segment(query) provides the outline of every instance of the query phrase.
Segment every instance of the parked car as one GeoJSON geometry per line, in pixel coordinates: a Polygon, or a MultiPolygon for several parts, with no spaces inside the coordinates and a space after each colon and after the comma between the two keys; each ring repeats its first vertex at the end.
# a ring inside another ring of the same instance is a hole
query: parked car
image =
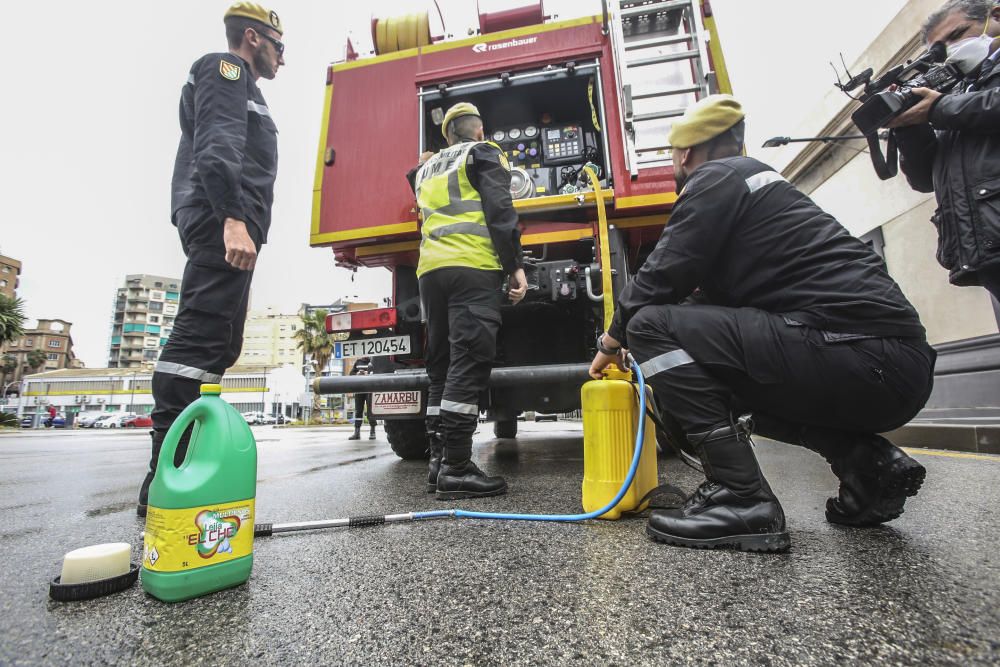
{"type": "Polygon", "coordinates": [[[20,424],[22,428],[31,428],[33,425],[34,417],[29,415],[22,418],[20,424]]]}
{"type": "Polygon", "coordinates": [[[94,420],[90,427],[91,428],[104,428],[104,423],[116,417],[116,413],[105,413],[101,415],[101,416],[94,420]]]}
{"type": "Polygon", "coordinates": [[[250,425],[255,425],[263,423],[263,414],[259,412],[244,412],[246,413],[241,413],[246,422],[250,425]]]}
{"type": "Polygon", "coordinates": [[[82,428],[93,428],[96,422],[107,415],[109,413],[101,412],[88,412],[84,413],[80,413],[75,420],[76,425],[82,428]]]}
{"type": "Polygon", "coordinates": [[[101,420],[96,425],[101,428],[121,428],[125,420],[136,415],[133,413],[113,413],[106,418],[101,420]]]}
{"type": "Polygon", "coordinates": [[[136,415],[134,416],[128,417],[123,420],[121,426],[124,428],[151,428],[153,424],[152,419],[146,415],[136,415]]]}

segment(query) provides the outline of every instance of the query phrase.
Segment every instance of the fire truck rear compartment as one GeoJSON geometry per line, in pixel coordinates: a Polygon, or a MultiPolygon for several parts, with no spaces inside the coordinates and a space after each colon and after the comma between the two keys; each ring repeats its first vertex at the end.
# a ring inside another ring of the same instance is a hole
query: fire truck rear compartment
{"type": "MultiPolygon", "coordinates": [[[[519,199],[550,196],[574,192],[581,167],[588,162],[597,165],[603,188],[608,186],[607,146],[602,131],[604,126],[599,77],[596,60],[583,63],[560,63],[529,71],[505,73],[486,78],[425,87],[421,91],[422,126],[421,149],[436,151],[446,146],[440,124],[447,109],[457,102],[469,102],[476,105],[482,115],[486,138],[502,147],[512,169],[512,198],[519,199]]],[[[567,208],[575,208],[576,204],[568,201],[567,208]]]]}

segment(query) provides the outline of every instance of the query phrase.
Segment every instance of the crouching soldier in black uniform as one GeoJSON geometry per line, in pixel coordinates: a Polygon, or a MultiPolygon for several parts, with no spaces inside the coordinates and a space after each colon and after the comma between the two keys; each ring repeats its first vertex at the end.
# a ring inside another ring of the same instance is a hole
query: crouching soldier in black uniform
{"type": "Polygon", "coordinates": [[[778,552],[790,546],[783,511],[763,476],[752,450],[749,423],[736,417],[751,410],[758,434],[812,449],[824,457],[840,480],[840,493],[827,501],[826,516],[830,522],[859,526],[874,525],[900,516],[906,497],[916,493],[924,478],[925,468],[877,434],[903,425],[923,407],[931,391],[934,356],[916,312],[887,272],[881,258],[768,166],[741,154],[745,114],[731,96],[715,94],[694,105],[670,131],[679,196],[668,225],[635,279],[621,293],[609,332],[603,335],[590,372],[596,377],[628,347],[654,390],[657,403],[675,419],[700,457],[707,479],[680,509],[653,511],[646,530],[654,539],[674,545],[778,552]],[[680,304],[698,289],[698,304],[680,304]]]}
{"type": "MultiPolygon", "coordinates": [[[[260,247],[267,241],[277,162],[277,130],[257,83],[258,77],[273,79],[283,62],[282,26],[276,13],[251,2],[237,2],[228,9],[224,19],[229,52],[207,54],[193,64],[181,93],[180,114],[181,135],[172,178],[172,223],[176,225],[187,260],[183,275],[179,310],[167,343],[155,367],[152,382],[154,405],[151,466],[140,489],[137,514],[146,515],[148,494],[165,434],[180,412],[199,396],[200,383],[220,383],[223,374],[240,356],[252,274],[260,247]]],[[[177,448],[178,460],[186,454],[186,443],[177,448]]]]}
{"type": "Polygon", "coordinates": [[[471,461],[472,437],[478,422],[480,394],[486,389],[495,354],[497,332],[501,322],[502,280],[504,272],[510,275],[508,296],[515,305],[524,297],[527,288],[516,213],[510,196],[510,169],[503,151],[495,144],[484,142],[483,122],[475,105],[460,102],[447,110],[441,129],[450,146],[408,173],[422,216],[422,238],[417,270],[428,335],[426,366],[430,381],[426,421],[431,445],[427,490],[443,500],[489,496],[505,493],[507,488],[504,478],[487,476],[471,461]]]}

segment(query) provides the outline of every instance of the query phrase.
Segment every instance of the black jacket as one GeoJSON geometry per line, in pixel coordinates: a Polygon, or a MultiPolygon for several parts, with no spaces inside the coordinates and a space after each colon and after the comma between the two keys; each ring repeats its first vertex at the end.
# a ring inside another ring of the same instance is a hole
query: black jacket
{"type": "Polygon", "coordinates": [[[813,328],[833,333],[924,338],[925,334],[916,311],[887,272],[882,258],[768,166],[749,157],[733,157],[704,163],[694,170],[674,207],[671,217],[657,244],[633,280],[622,290],[609,334],[627,346],[626,331],[629,320],[642,306],[680,303],[698,288],[710,304],[735,308],[750,307],[785,316],[813,328]]]}
{"type": "Polygon", "coordinates": [[[172,221],[177,224],[175,215],[178,209],[189,206],[210,207],[221,226],[225,218],[232,217],[257,226],[264,242],[270,225],[273,190],[277,165],[277,130],[264,99],[254,80],[248,63],[232,53],[214,53],[201,57],[192,67],[180,99],[180,121],[182,132],[175,163],[172,186],[172,221]]]}
{"type": "MultiPolygon", "coordinates": [[[[470,184],[480,193],[483,208],[490,237],[504,271],[509,274],[523,266],[523,257],[517,213],[513,206],[510,190],[511,175],[505,156],[501,162],[502,153],[496,146],[486,142],[479,142],[473,148],[466,169],[470,184]]],[[[406,174],[411,187],[415,191],[415,176],[421,165],[417,165],[406,174]]]]}
{"type": "Polygon", "coordinates": [[[938,231],[939,240],[937,258],[940,264],[949,270],[951,282],[957,285],[979,284],[976,270],[1000,263],[1000,65],[994,59],[985,61],[976,80],[964,82],[959,90],[965,91],[972,84],[970,92],[957,92],[940,97],[930,111],[930,123],[893,130],[899,146],[901,168],[912,188],[921,192],[935,192],[938,206],[932,220],[938,231]]]}

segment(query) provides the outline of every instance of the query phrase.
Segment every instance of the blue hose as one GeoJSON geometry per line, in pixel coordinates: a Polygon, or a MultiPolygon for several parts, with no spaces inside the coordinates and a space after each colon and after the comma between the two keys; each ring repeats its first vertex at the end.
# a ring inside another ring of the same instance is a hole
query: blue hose
{"type": "Polygon", "coordinates": [[[460,509],[417,512],[413,514],[413,520],[449,517],[497,520],[576,522],[597,518],[604,514],[616,506],[625,494],[632,483],[639,464],[645,435],[646,395],[644,378],[637,362],[630,355],[629,360],[636,377],[639,389],[639,421],[633,459],[626,477],[616,496],[605,506],[589,513],[569,514],[533,514],[499,513],[468,511],[460,509]]]}

